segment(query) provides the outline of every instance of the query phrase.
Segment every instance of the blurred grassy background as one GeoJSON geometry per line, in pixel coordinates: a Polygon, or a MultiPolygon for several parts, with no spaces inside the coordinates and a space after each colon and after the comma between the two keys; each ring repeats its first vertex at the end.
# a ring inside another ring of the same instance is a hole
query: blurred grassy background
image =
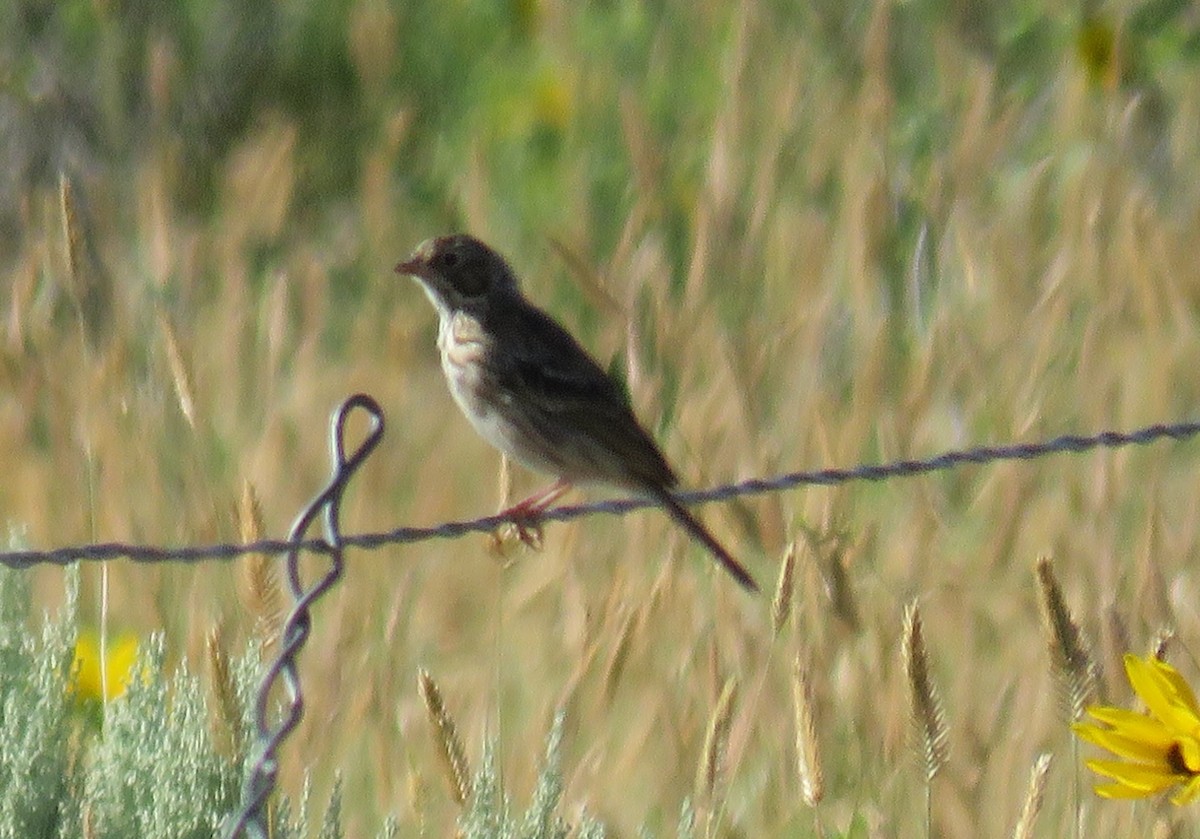
{"type": "MultiPolygon", "coordinates": [[[[327,411],[352,390],[370,391],[389,413],[389,433],[347,499],[345,528],[357,531],[483,515],[499,504],[498,459],[456,413],[436,364],[434,312],[392,265],[427,235],[469,229],[510,255],[531,295],[628,376],[632,398],[690,485],[1196,415],[1199,341],[1200,19],[1186,0],[1065,5],[1024,0],[653,2],[293,0],[17,0],[0,8],[0,303],[0,509],[34,547],[113,539],[179,544],[238,537],[234,511],[245,480],[258,492],[269,534],[278,535],[325,478],[327,411]],[[65,176],[80,207],[75,270],[68,265],[59,183],[65,176]]],[[[566,797],[624,834],[670,835],[696,775],[707,722],[728,678],[739,682],[721,796],[730,835],[803,835],[863,816],[875,836],[911,835],[921,823],[922,774],[908,753],[899,637],[904,603],[918,597],[951,725],[951,764],[935,781],[934,819],[943,835],[1009,835],[1036,754],[1054,751],[1044,817],[1049,834],[1070,824],[1073,767],[1039,628],[1032,568],[1038,554],[1052,554],[1072,605],[1098,642],[1110,699],[1123,701],[1118,654],[1165,624],[1178,629],[1184,674],[1198,676],[1196,446],[1160,447],[975,469],[882,485],[809,490],[703,509],[704,518],[769,587],[788,542],[800,545],[797,611],[781,636],[772,635],[768,604],[745,597],[657,513],[550,526],[544,552],[494,559],[482,538],[352,555],[346,581],[320,606],[303,665],[309,716],[284,749],[287,788],[312,767],[321,790],[344,771],[349,836],[369,835],[390,810],[407,829],[447,836],[455,817],[415,685],[418,666],[429,667],[477,762],[484,737],[497,737],[507,789],[524,801],[554,709],[566,707],[566,797]],[[803,804],[795,764],[790,671],[796,655],[812,659],[828,791],[815,814],[803,804]]],[[[251,628],[233,566],[150,567],[112,566],[110,620],[122,630],[165,630],[175,655],[197,657],[214,622],[233,640],[251,628]]],[[[1105,835],[1151,835],[1127,805],[1097,803],[1088,823],[1105,835]]],[[[37,571],[45,601],[61,599],[61,571],[37,571]]],[[[98,611],[98,568],[85,572],[85,602],[98,611]]]]}

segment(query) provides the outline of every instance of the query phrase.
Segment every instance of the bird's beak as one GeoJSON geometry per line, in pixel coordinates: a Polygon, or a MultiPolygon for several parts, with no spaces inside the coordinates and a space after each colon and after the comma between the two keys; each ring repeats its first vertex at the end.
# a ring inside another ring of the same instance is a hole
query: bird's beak
{"type": "Polygon", "coordinates": [[[434,246],[433,239],[421,243],[405,261],[399,263],[395,268],[396,273],[422,277],[427,276],[429,272],[429,261],[433,254],[434,246]]]}
{"type": "Polygon", "coordinates": [[[397,274],[418,276],[421,274],[425,264],[422,260],[411,258],[396,265],[395,270],[397,274]]]}

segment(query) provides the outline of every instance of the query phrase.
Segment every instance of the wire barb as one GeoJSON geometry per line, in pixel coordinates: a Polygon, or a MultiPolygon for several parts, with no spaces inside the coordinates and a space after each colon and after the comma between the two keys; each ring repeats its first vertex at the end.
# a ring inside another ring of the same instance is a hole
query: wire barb
{"type": "MultiPolygon", "coordinates": [[[[879,481],[943,471],[969,464],[978,465],[1017,460],[1032,460],[1059,453],[1076,453],[1148,444],[1165,439],[1183,442],[1200,434],[1200,420],[1158,424],[1128,432],[1106,431],[1090,436],[1067,435],[1031,443],[976,447],[946,452],[928,458],[814,471],[802,471],[677,494],[676,499],[686,505],[727,500],[739,497],[772,493],[807,485],[831,486],[859,481],[879,481]]],[[[218,559],[229,560],[251,553],[280,554],[302,551],[330,555],[335,551],[326,539],[305,539],[297,533],[287,540],[271,539],[253,542],[171,547],[108,542],[51,549],[0,552],[0,564],[12,568],[25,568],[41,564],[65,565],[77,561],[103,561],[124,558],[139,562],[195,562],[218,559]]],[[[341,546],[371,550],[390,545],[414,543],[434,539],[454,539],[473,532],[491,533],[505,523],[516,523],[511,516],[493,515],[470,520],[448,522],[432,527],[401,527],[390,531],[344,536],[341,546]]],[[[656,501],[631,498],[552,508],[541,513],[533,523],[563,522],[599,513],[618,515],[657,505],[656,501]]],[[[350,398],[366,400],[377,410],[379,406],[368,396],[360,395],[350,398]]]]}
{"type": "Polygon", "coordinates": [[[226,839],[247,836],[257,839],[267,839],[265,804],[275,785],[278,768],[277,751],[282,742],[300,722],[305,707],[296,664],[297,656],[311,632],[311,605],[335,584],[343,573],[345,540],[340,528],[340,511],[342,499],[351,478],[378,444],[384,431],[384,412],[374,399],[364,394],[355,394],[344,401],[334,413],[331,423],[331,445],[332,475],[326,487],[307,506],[292,526],[287,543],[285,574],[295,605],[282,627],[278,654],[264,673],[255,704],[256,744],[242,794],[241,809],[229,819],[223,835],[226,839]],[[307,589],[300,575],[299,563],[300,555],[308,544],[316,545],[329,561],[328,569],[307,589]],[[370,426],[365,437],[348,456],[346,446],[346,427],[349,417],[358,408],[369,414],[370,426]],[[287,698],[280,718],[273,728],[270,721],[272,692],[277,684],[282,684],[287,698]],[[323,513],[324,539],[305,541],[305,535],[323,513]]]}

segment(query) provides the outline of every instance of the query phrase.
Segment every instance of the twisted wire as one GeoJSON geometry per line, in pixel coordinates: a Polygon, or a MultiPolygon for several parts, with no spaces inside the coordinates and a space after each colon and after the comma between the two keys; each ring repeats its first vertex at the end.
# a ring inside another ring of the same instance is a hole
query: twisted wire
{"type": "MultiPolygon", "coordinates": [[[[952,450],[923,459],[911,459],[852,467],[794,472],[767,478],[756,478],[699,491],[681,492],[677,496],[684,504],[696,504],[780,491],[806,485],[827,486],[859,481],[878,481],[948,470],[963,465],[980,465],[1008,461],[1026,461],[1061,453],[1077,453],[1147,444],[1166,439],[1181,441],[1200,435],[1200,421],[1188,421],[1166,424],[1156,424],[1128,432],[1106,431],[1090,436],[1066,435],[1043,441],[952,450]]],[[[0,551],[0,564],[18,569],[40,564],[64,565],[77,561],[102,561],[125,558],[140,562],[192,562],[233,559],[250,553],[275,554],[303,551],[329,555],[335,550],[327,538],[307,538],[295,533],[288,540],[270,539],[251,542],[172,547],[108,542],[41,550],[0,551]]],[[[370,550],[390,545],[414,543],[434,539],[453,539],[472,532],[490,533],[513,519],[508,515],[492,515],[469,520],[451,521],[428,527],[401,527],[388,531],[343,536],[341,546],[370,550]]],[[[533,523],[552,521],[563,522],[595,514],[620,515],[654,505],[654,501],[630,498],[556,507],[541,513],[533,523]]],[[[351,399],[370,400],[361,394],[351,399]]]]}
{"type": "Polygon", "coordinates": [[[383,412],[375,400],[363,394],[356,394],[343,402],[335,412],[331,424],[331,445],[332,475],[328,484],[301,513],[291,529],[285,575],[295,604],[281,630],[280,651],[264,673],[257,695],[255,706],[256,741],[243,788],[240,809],[228,819],[223,835],[227,839],[248,835],[254,839],[268,839],[265,803],[275,785],[278,768],[277,751],[282,742],[300,722],[304,709],[304,699],[295,660],[311,631],[311,605],[335,584],[342,574],[344,542],[340,529],[340,510],[342,497],[350,480],[381,439],[384,427],[383,412]],[[300,576],[299,563],[304,536],[318,517],[322,515],[329,565],[311,586],[306,587],[300,576]],[[367,435],[348,457],[345,446],[345,427],[348,417],[356,409],[363,409],[370,417],[371,425],[367,435]],[[272,693],[277,684],[281,684],[286,695],[281,717],[275,724],[271,724],[272,693]]]}

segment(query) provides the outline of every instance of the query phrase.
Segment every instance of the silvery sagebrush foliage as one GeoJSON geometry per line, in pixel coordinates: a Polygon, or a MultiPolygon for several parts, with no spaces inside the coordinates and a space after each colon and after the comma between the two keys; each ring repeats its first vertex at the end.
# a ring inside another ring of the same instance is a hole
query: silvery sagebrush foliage
{"type": "Polygon", "coordinates": [[[0,731],[5,732],[0,739],[0,837],[64,837],[76,835],[80,824],[79,802],[70,794],[77,782],[78,768],[72,759],[70,743],[73,728],[71,696],[68,689],[75,636],[75,616],[78,599],[78,573],[67,574],[66,602],[57,619],[45,621],[40,635],[29,630],[30,594],[28,574],[0,567],[0,731]]]}
{"type": "Polygon", "coordinates": [[[496,744],[491,741],[485,744],[483,758],[473,786],[474,791],[469,808],[461,821],[462,835],[467,839],[566,839],[570,828],[556,812],[562,797],[561,755],[564,715],[560,710],[556,715],[547,739],[544,760],[529,808],[519,822],[511,816],[508,798],[500,787],[498,770],[496,764],[496,744]]]}
{"type": "MultiPolygon", "coordinates": [[[[219,836],[223,820],[239,804],[246,750],[223,754],[213,736],[205,684],[181,665],[168,675],[164,639],[156,634],[143,641],[128,690],[106,704],[98,721],[82,714],[71,683],[78,631],[79,567],[66,570],[64,604],[55,617],[43,616],[40,632],[32,629],[30,574],[0,567],[0,732],[0,839],[67,839],[85,835],[99,839],[136,836],[145,839],[208,839],[219,836]]],[[[260,665],[258,654],[251,649],[231,662],[233,705],[241,710],[241,719],[223,721],[241,730],[231,742],[248,743],[251,730],[249,715],[257,688],[260,665]]],[[[288,801],[280,795],[270,819],[277,839],[308,839],[309,799],[304,795],[296,820],[291,819],[288,801]]],[[[323,839],[341,838],[341,783],[336,785],[318,835],[323,839]]],[[[380,837],[396,836],[394,820],[381,828],[380,837]]],[[[10,536],[9,549],[22,549],[19,538],[10,536]]]]}

